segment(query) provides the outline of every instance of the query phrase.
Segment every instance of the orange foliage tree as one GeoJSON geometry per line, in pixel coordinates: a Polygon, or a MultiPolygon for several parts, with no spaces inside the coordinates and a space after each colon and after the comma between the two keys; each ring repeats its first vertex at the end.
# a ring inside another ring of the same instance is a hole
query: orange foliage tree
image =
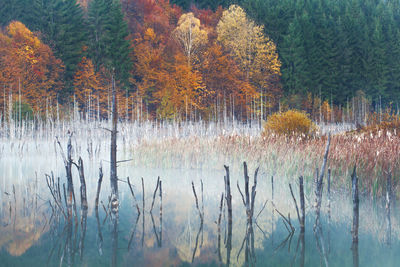
{"type": "Polygon", "coordinates": [[[62,79],[63,66],[61,61],[55,57],[49,47],[41,42],[37,36],[28,29],[25,25],[17,21],[10,23],[4,32],[0,32],[0,81],[4,86],[9,88],[6,93],[12,94],[15,100],[17,99],[19,92],[21,92],[21,100],[29,105],[37,112],[43,112],[48,105],[54,104],[57,99],[57,93],[61,90],[62,84],[61,77],[62,79]]]}
{"type": "Polygon", "coordinates": [[[183,114],[193,116],[196,110],[201,111],[204,109],[204,102],[207,97],[208,93],[202,79],[201,73],[195,70],[187,64],[187,59],[183,54],[177,53],[175,57],[175,61],[167,67],[166,72],[170,75],[166,75],[163,86],[156,91],[154,95],[159,102],[157,111],[160,116],[166,118],[171,118],[174,114],[183,116],[183,114]]]}
{"type": "Polygon", "coordinates": [[[91,60],[85,57],[83,57],[81,61],[78,65],[77,71],[74,77],[73,86],[74,84],[74,93],[79,107],[84,114],[90,110],[95,111],[101,99],[102,105],[102,114],[104,111],[104,97],[107,93],[107,90],[102,86],[101,86],[99,74],[94,72],[94,66],[91,60]]]}
{"type": "Polygon", "coordinates": [[[145,102],[149,104],[154,113],[153,116],[159,116],[163,118],[170,118],[176,115],[181,115],[186,112],[194,109],[203,110],[203,102],[206,97],[205,87],[200,73],[187,64],[187,58],[180,52],[176,48],[173,59],[165,57],[166,46],[163,43],[163,39],[157,36],[152,28],[147,28],[143,37],[136,39],[135,52],[134,56],[136,61],[135,68],[135,76],[139,76],[141,79],[135,82],[138,92],[138,96],[145,102]]]}
{"type": "Polygon", "coordinates": [[[201,71],[203,75],[203,78],[209,92],[209,96],[207,102],[208,106],[212,106],[218,100],[223,101],[230,100],[226,103],[228,110],[232,109],[232,105],[234,105],[233,110],[237,113],[246,109],[246,96],[255,98],[257,94],[255,87],[250,84],[245,78],[243,72],[241,72],[236,63],[229,54],[223,51],[222,47],[218,44],[215,43],[209,47],[202,58],[201,71]]]}
{"type": "MultiPolygon", "coordinates": [[[[193,118],[193,113],[201,113],[203,118],[208,117],[212,114],[220,113],[222,109],[229,110],[237,116],[248,115],[252,112],[257,112],[257,102],[259,107],[265,109],[266,103],[259,103],[262,95],[265,102],[266,94],[272,103],[273,96],[279,93],[279,73],[280,64],[277,58],[276,50],[273,43],[262,34],[262,28],[258,28],[243,15],[243,20],[258,30],[254,35],[259,38],[257,44],[252,46],[252,51],[245,51],[244,59],[252,56],[251,63],[240,59],[224,41],[230,39],[221,33],[221,29],[230,28],[230,23],[220,24],[225,13],[221,7],[215,11],[193,8],[191,13],[182,14],[182,10],[178,7],[170,5],[168,0],[123,0],[122,4],[131,33],[133,50],[132,57],[135,66],[132,75],[132,81],[137,90],[135,96],[137,105],[146,105],[146,109],[152,117],[161,117],[165,118],[178,117],[189,113],[189,118],[193,118]]],[[[249,38],[236,38],[232,45],[248,41],[249,38]]],[[[246,37],[245,30],[240,31],[246,37]]],[[[242,45],[244,50],[249,45],[242,45]]]]}

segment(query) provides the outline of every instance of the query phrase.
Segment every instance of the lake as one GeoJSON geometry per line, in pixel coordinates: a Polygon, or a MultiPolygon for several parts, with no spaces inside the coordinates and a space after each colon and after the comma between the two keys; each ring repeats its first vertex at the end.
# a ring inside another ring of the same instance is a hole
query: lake
{"type": "MultiPolygon", "coordinates": [[[[121,126],[118,142],[118,160],[128,160],[118,164],[119,192],[119,209],[118,216],[111,213],[109,200],[110,190],[109,171],[109,135],[101,126],[91,127],[78,124],[54,128],[37,134],[28,131],[22,135],[2,137],[0,143],[0,215],[0,266],[227,266],[397,266],[400,261],[399,223],[400,215],[393,200],[389,228],[383,200],[372,200],[361,195],[359,240],[358,247],[352,244],[351,226],[352,222],[352,206],[350,190],[333,191],[329,208],[324,187],[320,226],[314,229],[315,214],[313,206],[315,197],[312,182],[308,179],[305,184],[306,214],[306,232],[301,234],[294,203],[288,186],[289,182],[293,185],[294,194],[298,200],[299,188],[297,178],[274,175],[274,188],[272,192],[271,177],[273,173],[264,162],[248,162],[251,188],[256,167],[260,167],[257,184],[252,227],[247,224],[246,210],[237,186],[237,181],[244,192],[243,166],[236,162],[247,160],[238,155],[228,155],[232,160],[199,164],[173,157],[168,158],[168,153],[138,153],[140,147],[165,140],[173,136],[183,138],[193,135],[206,139],[233,132],[255,138],[260,129],[229,129],[224,132],[205,126],[200,129],[187,127],[183,130],[165,127],[159,130],[146,126],[135,132],[132,128],[121,126]],[[60,178],[60,204],[66,206],[62,194],[66,178],[62,154],[67,152],[67,129],[72,130],[73,161],[78,162],[79,155],[83,158],[89,208],[86,212],[81,209],[78,170],[73,166],[73,178],[77,214],[70,220],[65,219],[58,208],[46,182],[46,174],[54,178],[55,189],[60,178]],[[221,203],[221,197],[225,190],[224,178],[225,174],[224,164],[230,165],[230,173],[232,197],[232,235],[229,235],[226,200],[221,203]],[[104,173],[100,194],[100,204],[96,212],[95,205],[100,163],[104,173]],[[126,178],[129,177],[137,201],[133,197],[126,178]],[[157,186],[158,176],[162,186],[162,201],[157,186]],[[295,231],[291,232],[291,227],[279,213],[289,220],[295,231]],[[60,142],[60,147],[56,141],[56,135],[60,142]],[[193,191],[192,181],[195,189],[196,197],[193,191]]],[[[187,147],[186,155],[194,148],[187,147]]]]}

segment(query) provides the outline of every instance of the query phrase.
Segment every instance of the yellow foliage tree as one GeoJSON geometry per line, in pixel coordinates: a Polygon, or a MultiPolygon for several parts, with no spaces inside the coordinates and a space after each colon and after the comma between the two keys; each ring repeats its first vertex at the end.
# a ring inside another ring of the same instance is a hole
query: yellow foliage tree
{"type": "Polygon", "coordinates": [[[268,89],[271,98],[281,91],[275,82],[280,75],[280,71],[281,63],[278,57],[275,43],[264,35],[264,28],[255,24],[255,22],[248,18],[244,10],[239,6],[235,5],[231,5],[228,10],[225,10],[217,26],[218,40],[230,53],[240,66],[241,70],[245,72],[248,80],[261,90],[268,89]]]}
{"type": "Polygon", "coordinates": [[[332,114],[332,110],[330,105],[326,99],[322,104],[321,107],[321,111],[323,118],[324,121],[327,122],[331,120],[332,114]]]}
{"type": "Polygon", "coordinates": [[[202,27],[198,18],[196,18],[192,12],[181,15],[177,27],[173,32],[173,35],[175,39],[181,46],[187,58],[188,64],[189,65],[194,61],[201,48],[208,42],[208,38],[207,31],[202,27]]]}

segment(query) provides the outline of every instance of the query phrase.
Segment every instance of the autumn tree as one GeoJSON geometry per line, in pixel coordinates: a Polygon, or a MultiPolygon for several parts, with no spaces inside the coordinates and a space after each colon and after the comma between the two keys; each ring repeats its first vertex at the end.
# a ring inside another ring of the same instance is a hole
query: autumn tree
{"type": "Polygon", "coordinates": [[[187,58],[188,66],[195,61],[199,53],[201,48],[206,44],[208,40],[207,35],[207,31],[202,27],[198,18],[194,17],[194,14],[191,12],[182,15],[179,20],[176,28],[173,32],[173,36],[180,45],[182,47],[183,51],[187,58]]]}
{"type": "Polygon", "coordinates": [[[171,31],[175,28],[178,20],[181,15],[181,10],[179,7],[170,5],[168,0],[160,0],[156,1],[152,0],[121,0],[122,6],[128,25],[131,34],[135,36],[135,38],[144,33],[148,28],[152,28],[155,33],[161,41],[165,44],[170,38],[171,31]]]}
{"type": "Polygon", "coordinates": [[[54,104],[62,87],[63,66],[61,60],[55,58],[49,46],[42,43],[41,40],[20,22],[14,21],[7,27],[5,32],[0,32],[0,81],[4,86],[9,88],[9,92],[15,96],[21,92],[23,102],[27,103],[36,111],[44,111],[47,105],[54,104]]]}
{"type": "Polygon", "coordinates": [[[81,62],[79,63],[77,72],[74,77],[74,83],[73,81],[74,89],[74,94],[78,103],[80,110],[85,113],[91,110],[95,110],[99,102],[100,98],[100,94],[105,94],[104,89],[101,85],[99,75],[95,73],[93,64],[91,60],[85,57],[83,57],[81,62]]]}
{"type": "Polygon", "coordinates": [[[136,102],[137,106],[141,106],[144,102],[147,106],[149,112],[154,114],[157,108],[153,94],[156,90],[162,86],[160,83],[162,82],[167,74],[164,72],[165,64],[163,56],[163,46],[161,43],[160,37],[156,34],[152,28],[148,28],[134,40],[135,49],[132,56],[135,60],[132,76],[132,82],[136,88],[136,102]]]}
{"type": "Polygon", "coordinates": [[[236,63],[228,53],[224,52],[223,48],[218,44],[215,43],[207,49],[202,57],[201,72],[209,94],[207,100],[207,106],[215,106],[215,101],[223,102],[223,107],[227,106],[229,110],[233,110],[238,117],[239,112],[244,112],[246,105],[246,95],[254,98],[257,94],[255,87],[251,85],[248,81],[246,81],[244,73],[241,71],[236,63]]]}
{"type": "Polygon", "coordinates": [[[179,115],[192,114],[194,110],[200,111],[204,109],[204,103],[207,94],[200,72],[193,69],[187,62],[186,56],[178,50],[175,50],[172,58],[165,56],[166,47],[163,43],[161,37],[157,36],[152,28],[148,28],[141,38],[137,39],[135,43],[135,55],[136,61],[135,68],[135,74],[140,77],[136,83],[138,90],[138,96],[146,102],[154,113],[153,115],[165,118],[172,118],[179,115]]]}
{"type": "Polygon", "coordinates": [[[267,89],[272,97],[280,92],[276,82],[280,73],[281,61],[280,63],[274,42],[264,35],[264,28],[255,24],[255,22],[248,18],[244,10],[240,7],[236,5],[231,5],[228,10],[225,10],[217,26],[218,37],[218,41],[228,50],[239,65],[241,70],[246,74],[246,78],[261,92],[267,89]]]}
{"type": "Polygon", "coordinates": [[[205,107],[204,103],[208,93],[203,82],[201,73],[195,70],[188,64],[184,55],[177,53],[175,56],[175,61],[167,67],[165,80],[164,81],[164,85],[154,93],[155,98],[159,101],[157,112],[162,118],[170,118],[174,115],[178,115],[185,116],[185,118],[192,117],[195,113],[197,111],[201,112],[205,107]]]}

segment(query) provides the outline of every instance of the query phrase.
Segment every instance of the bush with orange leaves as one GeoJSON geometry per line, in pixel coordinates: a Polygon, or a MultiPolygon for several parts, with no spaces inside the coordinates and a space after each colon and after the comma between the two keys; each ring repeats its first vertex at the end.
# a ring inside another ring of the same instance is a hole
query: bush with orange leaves
{"type": "Polygon", "coordinates": [[[265,125],[264,126],[264,130],[263,135],[270,133],[274,133],[278,135],[287,135],[285,136],[301,135],[308,136],[312,134],[316,131],[317,127],[311,120],[306,113],[296,110],[289,110],[282,113],[275,113],[269,116],[265,125]]]}

